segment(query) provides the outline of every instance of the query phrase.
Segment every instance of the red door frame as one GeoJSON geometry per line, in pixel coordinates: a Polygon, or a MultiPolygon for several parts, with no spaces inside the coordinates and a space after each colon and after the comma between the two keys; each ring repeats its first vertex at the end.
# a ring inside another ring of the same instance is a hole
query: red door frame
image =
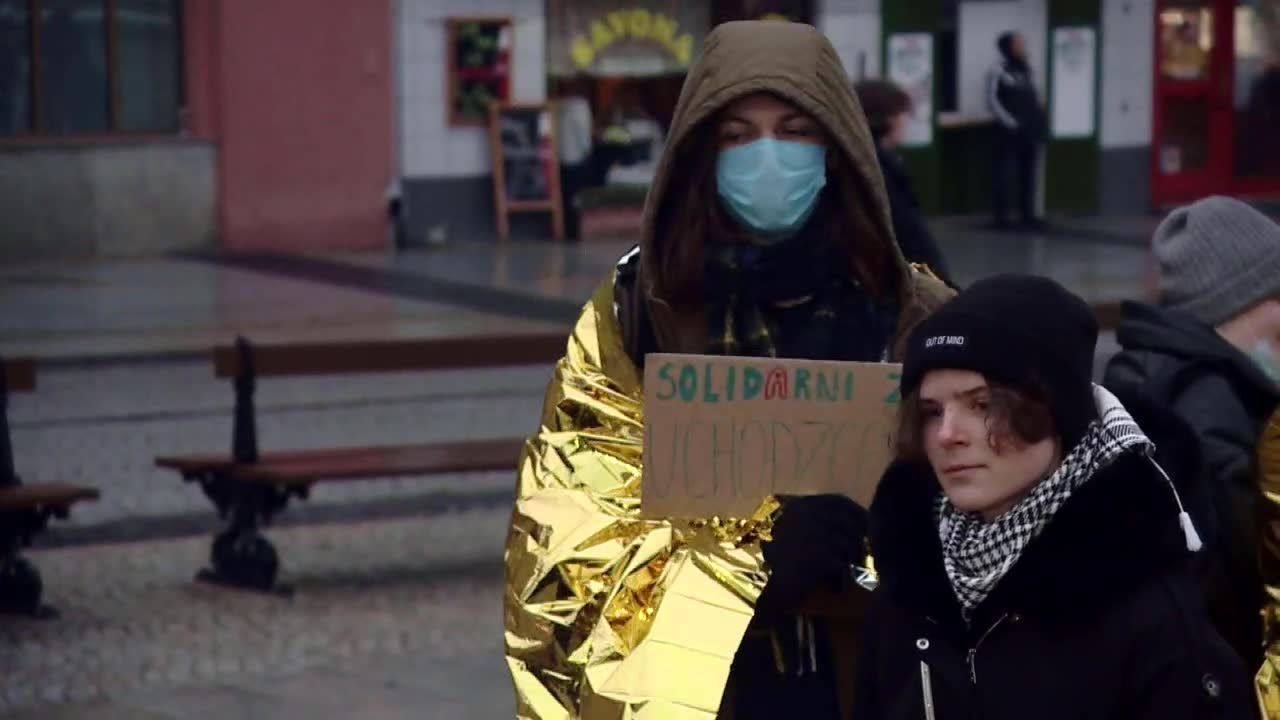
{"type": "Polygon", "coordinates": [[[1214,40],[1209,59],[1208,78],[1196,81],[1174,81],[1165,79],[1161,73],[1162,51],[1160,14],[1167,4],[1166,0],[1156,0],[1153,20],[1153,116],[1151,174],[1152,203],[1157,206],[1189,202],[1210,194],[1274,197],[1280,196],[1280,178],[1236,178],[1234,170],[1235,146],[1234,80],[1235,70],[1235,26],[1234,15],[1238,0],[1209,0],[1214,13],[1214,40]],[[1167,176],[1161,172],[1161,149],[1164,137],[1165,98],[1201,98],[1209,105],[1207,162],[1202,170],[1167,176]]]}

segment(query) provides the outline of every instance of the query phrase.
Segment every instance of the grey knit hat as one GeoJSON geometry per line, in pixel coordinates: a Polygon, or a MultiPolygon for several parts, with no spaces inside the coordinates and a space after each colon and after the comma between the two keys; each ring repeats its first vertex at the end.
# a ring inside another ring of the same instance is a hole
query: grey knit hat
{"type": "Polygon", "coordinates": [[[1153,241],[1153,251],[1160,270],[1160,305],[1187,312],[1208,325],[1216,326],[1270,298],[1280,298],[1280,226],[1256,209],[1235,199],[1213,196],[1174,210],[1157,228],[1153,241]]]}

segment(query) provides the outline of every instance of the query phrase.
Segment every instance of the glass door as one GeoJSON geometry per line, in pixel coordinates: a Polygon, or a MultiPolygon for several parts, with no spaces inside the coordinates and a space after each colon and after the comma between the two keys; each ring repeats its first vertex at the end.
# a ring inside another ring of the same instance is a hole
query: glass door
{"type": "Polygon", "coordinates": [[[1233,95],[1232,118],[1234,145],[1232,183],[1237,192],[1247,194],[1280,194],[1280,3],[1275,0],[1247,0],[1234,7],[1231,91],[1233,95]]]}
{"type": "Polygon", "coordinates": [[[1233,6],[1235,0],[1161,0],[1157,14],[1153,156],[1153,196],[1158,204],[1184,202],[1213,192],[1230,167],[1230,113],[1231,95],[1224,70],[1230,59],[1223,54],[1231,46],[1232,14],[1223,10],[1223,5],[1233,6]]]}

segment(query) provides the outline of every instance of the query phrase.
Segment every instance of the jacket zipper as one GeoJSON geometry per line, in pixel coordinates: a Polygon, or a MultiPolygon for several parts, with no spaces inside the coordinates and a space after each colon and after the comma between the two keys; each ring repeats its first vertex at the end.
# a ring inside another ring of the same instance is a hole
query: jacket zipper
{"type": "Polygon", "coordinates": [[[934,706],[930,669],[927,663],[921,659],[920,664],[921,681],[925,716],[925,720],[936,720],[934,706]]]}
{"type": "Polygon", "coordinates": [[[968,652],[967,659],[971,684],[976,687],[977,683],[976,664],[976,655],[982,644],[1003,622],[1008,617],[1007,613],[998,618],[995,623],[989,627],[968,652]]]}

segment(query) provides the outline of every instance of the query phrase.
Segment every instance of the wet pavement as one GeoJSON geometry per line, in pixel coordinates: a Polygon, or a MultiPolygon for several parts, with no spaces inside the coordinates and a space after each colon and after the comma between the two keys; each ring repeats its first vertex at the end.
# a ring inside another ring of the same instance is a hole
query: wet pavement
{"type": "MultiPolygon", "coordinates": [[[[223,257],[209,255],[121,260],[11,264],[0,267],[0,355],[23,355],[63,362],[198,354],[239,334],[261,341],[427,337],[528,332],[567,327],[582,304],[631,245],[625,242],[566,244],[524,241],[504,244],[475,242],[390,253],[318,255],[299,259],[272,255],[223,257]]],[[[935,232],[958,281],[965,284],[988,274],[1026,272],[1051,275],[1095,304],[1144,295],[1149,268],[1144,237],[1135,227],[1147,227],[1148,219],[1115,219],[1113,232],[1103,220],[1060,228],[1049,234],[993,233],[971,218],[936,222],[935,232]]]]}
{"type": "MultiPolygon", "coordinates": [[[[501,552],[514,480],[509,472],[387,479],[321,486],[307,502],[294,502],[267,532],[282,553],[283,579],[297,587],[292,599],[233,591],[192,583],[219,520],[199,489],[152,465],[156,455],[223,450],[230,447],[232,395],[229,383],[213,378],[207,350],[242,333],[258,341],[381,339],[563,330],[629,245],[619,242],[572,245],[516,242],[458,244],[391,254],[217,257],[205,255],[101,261],[11,264],[0,267],[0,355],[35,356],[39,371],[37,391],[9,398],[17,470],[30,481],[83,482],[103,489],[101,501],[79,507],[39,540],[29,556],[43,570],[47,601],[63,613],[56,622],[0,617],[0,717],[28,719],[449,718],[512,717],[513,701],[501,653],[501,552]]],[[[262,448],[296,449],[522,435],[535,430],[549,365],[496,370],[268,379],[256,390],[262,448]]],[[[1143,221],[1075,227],[1035,236],[995,233],[965,219],[939,222],[937,232],[959,281],[1010,271],[1049,273],[1094,303],[1144,295],[1147,269],[1143,221]]]]}

